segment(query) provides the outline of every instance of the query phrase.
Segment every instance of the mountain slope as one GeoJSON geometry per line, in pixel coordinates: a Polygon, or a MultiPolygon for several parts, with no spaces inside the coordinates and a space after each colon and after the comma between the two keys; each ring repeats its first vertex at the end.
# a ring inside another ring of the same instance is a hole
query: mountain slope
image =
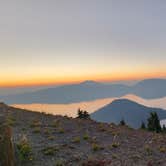
{"type": "Polygon", "coordinates": [[[63,104],[77,102],[95,100],[95,99],[111,97],[119,97],[125,95],[128,91],[128,87],[124,85],[114,84],[109,85],[100,83],[98,83],[91,81],[87,81],[80,84],[67,85],[54,88],[51,88],[34,92],[15,95],[5,96],[1,97],[1,99],[9,104],[18,103],[25,103],[23,104],[30,103],[61,103],[63,104]]]}
{"type": "Polygon", "coordinates": [[[117,126],[113,124],[99,123],[89,119],[89,120],[59,116],[55,116],[42,113],[38,113],[7,106],[6,104],[0,103],[0,116],[7,120],[5,124],[11,125],[12,131],[12,138],[11,140],[15,149],[15,161],[17,166],[56,166],[60,165],[71,166],[98,166],[96,165],[109,166],[111,162],[111,166],[120,166],[124,165],[129,166],[146,166],[150,165],[157,166],[165,166],[166,160],[166,135],[157,133],[149,132],[142,130],[137,130],[131,129],[125,126],[117,126]],[[26,153],[24,160],[20,156],[25,151],[26,153]],[[20,150],[19,145],[25,145],[20,150]]]}
{"type": "Polygon", "coordinates": [[[91,118],[98,121],[103,122],[112,122],[117,124],[123,119],[124,119],[126,123],[130,126],[135,128],[139,128],[141,124],[142,120],[144,122],[146,122],[148,117],[149,117],[150,112],[156,111],[159,116],[160,120],[165,119],[166,117],[166,111],[161,109],[147,107],[132,101],[125,99],[119,99],[117,100],[116,100],[95,112],[91,114],[91,118]]]}
{"type": "Polygon", "coordinates": [[[131,88],[131,92],[134,94],[143,98],[150,99],[157,98],[161,98],[166,96],[166,79],[146,79],[148,80],[144,80],[138,83],[134,86],[131,88]]]}
{"type": "Polygon", "coordinates": [[[166,95],[166,79],[151,79],[147,80],[144,80],[136,84],[137,85],[130,86],[119,84],[104,84],[92,81],[86,81],[82,83],[78,84],[68,85],[45,89],[36,91],[37,92],[32,92],[15,95],[1,96],[0,99],[8,103],[9,104],[16,104],[41,103],[56,103],[60,104],[73,103],[85,101],[89,101],[103,98],[116,97],[121,97],[127,94],[134,94],[143,98],[149,99],[165,97],[166,95]]]}

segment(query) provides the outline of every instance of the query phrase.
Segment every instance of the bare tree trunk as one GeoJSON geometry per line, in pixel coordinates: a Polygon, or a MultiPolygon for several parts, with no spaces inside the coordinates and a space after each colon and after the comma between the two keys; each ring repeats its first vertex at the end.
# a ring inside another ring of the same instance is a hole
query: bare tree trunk
{"type": "Polygon", "coordinates": [[[14,163],[14,152],[12,143],[11,138],[12,137],[11,128],[9,126],[5,125],[5,122],[4,117],[1,116],[0,119],[0,166],[12,166],[16,165],[14,163]]]}

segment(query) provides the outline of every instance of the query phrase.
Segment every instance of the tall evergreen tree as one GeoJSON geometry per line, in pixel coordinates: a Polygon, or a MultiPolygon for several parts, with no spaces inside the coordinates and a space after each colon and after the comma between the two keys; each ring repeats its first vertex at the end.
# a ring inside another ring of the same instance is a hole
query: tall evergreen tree
{"type": "Polygon", "coordinates": [[[147,126],[149,131],[154,131],[158,133],[159,132],[161,132],[161,128],[160,121],[156,112],[152,112],[151,111],[150,116],[148,119],[148,125],[147,126]]]}
{"type": "Polygon", "coordinates": [[[127,124],[125,122],[123,118],[120,122],[120,126],[121,125],[123,126],[127,124]]]}
{"type": "Polygon", "coordinates": [[[142,122],[141,127],[141,129],[146,129],[146,126],[144,122],[142,122]]]}
{"type": "Polygon", "coordinates": [[[166,133],[166,126],[164,124],[163,127],[162,131],[165,133],[166,133]]]}

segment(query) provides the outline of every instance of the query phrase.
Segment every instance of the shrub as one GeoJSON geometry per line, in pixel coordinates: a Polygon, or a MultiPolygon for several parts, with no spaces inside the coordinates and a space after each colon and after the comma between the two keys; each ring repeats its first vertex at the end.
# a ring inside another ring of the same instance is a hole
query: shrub
{"type": "Polygon", "coordinates": [[[60,150],[59,149],[58,147],[47,147],[42,150],[42,151],[44,155],[55,155],[56,152],[60,150]]]}
{"type": "Polygon", "coordinates": [[[111,147],[116,148],[117,148],[121,145],[118,143],[112,143],[111,147]]]}
{"type": "Polygon", "coordinates": [[[52,124],[52,127],[56,127],[55,128],[59,126],[60,125],[60,121],[58,120],[54,120],[52,124]]]}
{"type": "Polygon", "coordinates": [[[17,145],[18,153],[19,154],[19,158],[21,161],[28,160],[32,160],[33,159],[32,154],[32,149],[30,145],[26,139],[22,139],[17,145]]]}
{"type": "Polygon", "coordinates": [[[38,127],[42,126],[41,125],[41,122],[38,120],[33,120],[31,124],[30,125],[31,128],[38,127]]]}
{"type": "Polygon", "coordinates": [[[65,166],[65,162],[61,159],[59,159],[55,162],[55,166],[65,166]]]}
{"type": "Polygon", "coordinates": [[[152,150],[147,144],[144,148],[147,154],[150,155],[152,154],[152,150]]]}
{"type": "Polygon", "coordinates": [[[6,123],[6,124],[10,126],[14,126],[16,123],[16,119],[10,116],[8,118],[7,116],[6,123]]]}
{"type": "Polygon", "coordinates": [[[60,129],[58,130],[60,134],[62,134],[66,131],[62,128],[58,128],[60,129]]]}
{"type": "Polygon", "coordinates": [[[162,153],[166,153],[166,147],[159,147],[159,151],[162,153]]]}
{"type": "Polygon", "coordinates": [[[56,138],[53,136],[48,136],[47,139],[52,141],[53,140],[56,138]]]}
{"type": "Polygon", "coordinates": [[[89,160],[83,163],[82,162],[82,166],[106,166],[111,165],[111,160],[106,160],[100,159],[102,160],[92,159],[94,160],[89,160]]]}
{"type": "Polygon", "coordinates": [[[80,137],[77,137],[73,138],[72,142],[75,143],[80,143],[80,137]]]}
{"type": "Polygon", "coordinates": [[[45,135],[49,135],[51,133],[49,129],[48,128],[44,128],[43,131],[43,132],[45,135]]]}
{"type": "Polygon", "coordinates": [[[33,131],[33,133],[40,133],[41,131],[40,127],[35,127],[33,131]]]}
{"type": "Polygon", "coordinates": [[[93,143],[92,146],[92,150],[95,151],[103,150],[105,148],[95,143],[93,143]]]}
{"type": "Polygon", "coordinates": [[[89,139],[89,135],[88,134],[84,134],[83,137],[84,140],[88,140],[89,139]]]}

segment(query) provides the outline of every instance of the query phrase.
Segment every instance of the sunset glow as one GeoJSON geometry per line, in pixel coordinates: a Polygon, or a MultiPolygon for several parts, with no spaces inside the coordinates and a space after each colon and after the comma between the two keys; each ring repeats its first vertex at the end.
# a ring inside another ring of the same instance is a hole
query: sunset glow
{"type": "Polygon", "coordinates": [[[107,1],[104,3],[97,0],[96,3],[87,1],[80,1],[72,3],[68,1],[63,2],[51,1],[47,2],[43,1],[39,6],[37,2],[30,0],[25,2],[4,1],[0,7],[2,13],[0,37],[0,63],[1,67],[0,74],[1,78],[0,83],[0,87],[19,86],[57,85],[75,83],[81,82],[87,80],[91,80],[103,82],[107,82],[129,80],[137,80],[149,78],[166,78],[166,49],[165,45],[166,41],[166,35],[165,31],[166,27],[165,18],[166,13],[165,6],[165,2],[158,2],[153,1],[149,6],[149,2],[140,1],[127,3],[121,0],[117,1],[107,1]]]}

